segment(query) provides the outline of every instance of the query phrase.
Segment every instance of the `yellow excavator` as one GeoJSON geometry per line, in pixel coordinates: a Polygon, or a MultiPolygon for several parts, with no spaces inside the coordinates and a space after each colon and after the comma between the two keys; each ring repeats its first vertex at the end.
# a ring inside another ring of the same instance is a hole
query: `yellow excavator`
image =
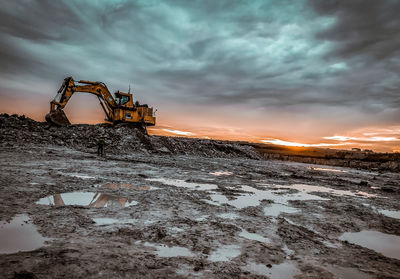
{"type": "Polygon", "coordinates": [[[64,81],[53,100],[50,103],[50,111],[46,116],[46,121],[52,124],[63,126],[71,124],[63,110],[70,99],[75,92],[81,92],[93,94],[97,96],[104,111],[106,116],[105,121],[108,124],[114,125],[120,123],[129,123],[144,128],[147,126],[154,126],[156,119],[154,115],[153,108],[149,108],[147,104],[141,104],[137,101],[134,103],[132,94],[118,91],[114,93],[115,97],[114,99],[105,84],[101,82],[95,82],[82,80],[76,81],[71,77],[66,77],[64,81]]]}

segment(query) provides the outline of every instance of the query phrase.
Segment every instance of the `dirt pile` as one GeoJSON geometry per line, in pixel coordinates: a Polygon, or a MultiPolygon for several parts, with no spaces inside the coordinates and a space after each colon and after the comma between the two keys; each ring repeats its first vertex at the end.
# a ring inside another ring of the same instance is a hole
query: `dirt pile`
{"type": "Polygon", "coordinates": [[[156,136],[151,136],[147,135],[140,130],[132,127],[123,126],[115,127],[106,127],[99,125],[92,125],[82,124],[63,127],[54,127],[45,122],[38,122],[24,116],[0,114],[0,144],[10,146],[23,146],[24,143],[45,144],[51,144],[70,147],[81,150],[95,149],[100,136],[105,136],[106,150],[109,154],[125,154],[128,152],[179,154],[196,155],[210,157],[241,157],[255,159],[259,159],[263,156],[253,147],[233,142],[213,140],[156,136]]]}

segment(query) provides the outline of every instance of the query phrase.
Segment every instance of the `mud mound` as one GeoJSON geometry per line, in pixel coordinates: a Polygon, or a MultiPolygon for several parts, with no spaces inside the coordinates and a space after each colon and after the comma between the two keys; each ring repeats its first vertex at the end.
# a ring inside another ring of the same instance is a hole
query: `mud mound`
{"type": "Polygon", "coordinates": [[[80,150],[85,150],[96,147],[100,136],[105,136],[106,152],[113,154],[124,154],[128,152],[158,153],[173,154],[183,154],[204,156],[211,157],[242,157],[256,159],[262,158],[262,155],[253,147],[233,142],[212,140],[157,136],[150,136],[145,134],[139,129],[127,126],[113,127],[104,127],[100,125],[92,125],[82,124],[63,127],[54,127],[45,122],[38,122],[24,116],[0,114],[0,145],[16,146],[16,147],[31,143],[38,144],[51,144],[71,147],[80,150]]]}

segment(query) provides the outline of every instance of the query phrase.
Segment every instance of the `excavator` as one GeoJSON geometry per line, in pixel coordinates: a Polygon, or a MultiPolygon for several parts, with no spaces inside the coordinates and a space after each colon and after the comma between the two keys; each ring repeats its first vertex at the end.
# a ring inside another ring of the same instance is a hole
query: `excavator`
{"type": "Polygon", "coordinates": [[[154,126],[156,119],[153,112],[153,108],[149,108],[147,104],[140,104],[137,100],[134,104],[132,93],[114,92],[115,98],[112,96],[107,87],[103,82],[97,82],[82,80],[76,81],[71,77],[64,78],[64,80],[54,99],[50,103],[50,111],[45,117],[47,122],[59,126],[63,126],[71,124],[63,110],[70,99],[75,92],[80,92],[93,94],[97,96],[106,116],[105,122],[110,125],[115,125],[119,123],[127,123],[146,129],[147,126],[154,126]]]}

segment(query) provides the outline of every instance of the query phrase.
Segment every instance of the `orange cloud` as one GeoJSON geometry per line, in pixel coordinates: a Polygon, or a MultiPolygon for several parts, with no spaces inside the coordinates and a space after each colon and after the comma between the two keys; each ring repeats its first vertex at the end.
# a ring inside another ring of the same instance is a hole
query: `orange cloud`
{"type": "Polygon", "coordinates": [[[294,142],[281,140],[279,139],[270,139],[266,140],[261,140],[261,142],[273,144],[278,145],[288,146],[299,147],[324,147],[341,146],[349,144],[347,143],[321,143],[311,144],[294,142]]]}

